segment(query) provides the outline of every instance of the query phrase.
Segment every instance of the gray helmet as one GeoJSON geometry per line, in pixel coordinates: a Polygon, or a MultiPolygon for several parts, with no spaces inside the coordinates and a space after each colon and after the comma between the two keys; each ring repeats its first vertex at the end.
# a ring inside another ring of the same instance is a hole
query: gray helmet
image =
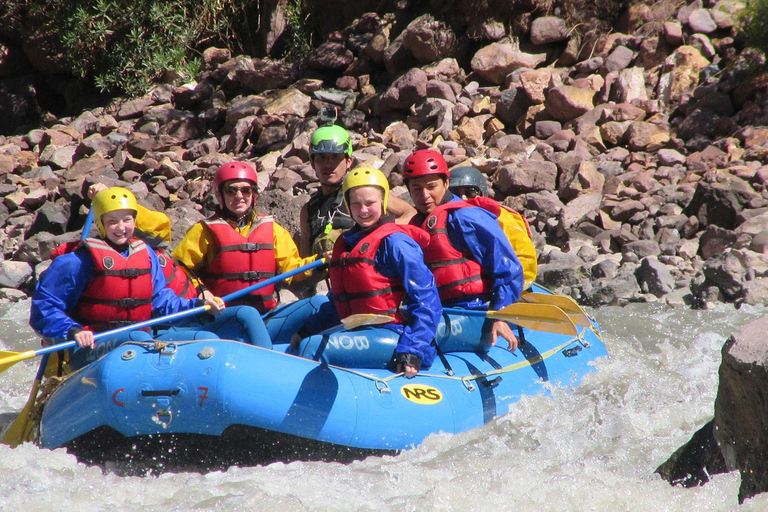
{"type": "Polygon", "coordinates": [[[483,174],[477,169],[473,167],[459,167],[451,170],[450,175],[449,188],[451,189],[455,187],[477,187],[483,196],[488,196],[487,189],[486,180],[483,174]]]}

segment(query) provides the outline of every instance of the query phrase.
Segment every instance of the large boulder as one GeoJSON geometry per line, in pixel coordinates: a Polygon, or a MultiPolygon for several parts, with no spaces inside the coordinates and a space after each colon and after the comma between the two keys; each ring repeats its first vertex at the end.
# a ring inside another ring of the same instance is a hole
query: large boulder
{"type": "Polygon", "coordinates": [[[722,361],[719,372],[719,385],[715,406],[715,426],[714,433],[728,470],[739,470],[741,477],[739,496],[740,502],[758,493],[768,491],[768,466],[766,459],[768,448],[768,412],[764,390],[768,388],[768,346],[765,342],[765,334],[768,330],[768,315],[743,327],[731,336],[722,349],[722,361]]]}

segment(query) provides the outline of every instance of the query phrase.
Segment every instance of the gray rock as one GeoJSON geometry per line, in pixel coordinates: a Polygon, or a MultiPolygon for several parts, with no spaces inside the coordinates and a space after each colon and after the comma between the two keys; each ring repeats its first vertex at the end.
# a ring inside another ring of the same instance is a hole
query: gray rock
{"type": "Polygon", "coordinates": [[[531,22],[530,37],[531,42],[535,45],[542,45],[562,41],[568,38],[568,29],[565,20],[555,16],[543,16],[535,19],[531,22]]]}
{"type": "Polygon", "coordinates": [[[718,28],[708,9],[696,9],[690,13],[687,21],[691,30],[696,33],[708,34],[714,32],[718,28]]]}
{"type": "Polygon", "coordinates": [[[33,270],[32,266],[25,262],[19,261],[0,261],[0,288],[14,288],[19,289],[33,276],[33,270]]]}
{"type": "Polygon", "coordinates": [[[403,47],[410,51],[420,63],[431,63],[447,57],[453,57],[458,50],[459,44],[457,36],[451,28],[442,22],[436,20],[432,15],[426,14],[417,18],[408,25],[403,36],[403,47]]]}
{"type": "Polygon", "coordinates": [[[619,263],[607,258],[600,261],[592,266],[590,272],[593,278],[598,279],[606,278],[610,280],[618,274],[619,263]]]}
{"type": "Polygon", "coordinates": [[[585,298],[585,302],[595,307],[605,305],[621,305],[625,304],[636,296],[641,291],[638,283],[634,275],[632,265],[625,265],[615,277],[605,282],[599,282],[592,291],[589,296],[585,298]]]}
{"type": "Polygon", "coordinates": [[[600,70],[603,75],[613,71],[620,71],[628,67],[634,56],[634,52],[630,49],[624,46],[617,46],[608,56],[604,61],[600,70]]]}
{"type": "Polygon", "coordinates": [[[709,259],[704,263],[703,272],[706,279],[706,285],[717,287],[722,293],[727,300],[734,301],[741,298],[744,292],[744,283],[746,279],[747,271],[736,256],[728,253],[725,253],[709,259]]]}
{"type": "Polygon", "coordinates": [[[675,289],[675,280],[667,266],[654,257],[645,257],[640,261],[640,265],[635,272],[636,277],[641,289],[645,293],[651,293],[657,297],[661,297],[671,292],[675,289]]]}

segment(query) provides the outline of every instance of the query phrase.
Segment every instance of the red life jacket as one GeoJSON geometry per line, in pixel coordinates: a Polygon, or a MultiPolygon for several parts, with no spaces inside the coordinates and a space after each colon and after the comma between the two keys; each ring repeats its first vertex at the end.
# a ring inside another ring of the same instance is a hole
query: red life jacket
{"type": "Polygon", "coordinates": [[[402,285],[402,279],[385,277],[376,271],[374,262],[377,251],[383,239],[395,232],[402,232],[411,237],[423,246],[428,243],[428,235],[417,226],[404,226],[390,222],[380,226],[359,241],[351,251],[346,251],[344,238],[339,236],[334,245],[330,265],[329,275],[335,308],[342,319],[354,314],[378,314],[392,316],[397,323],[402,323],[403,318],[398,309],[404,297],[404,289],[402,285]]]}
{"type": "Polygon", "coordinates": [[[452,201],[436,207],[424,220],[422,226],[430,236],[430,243],[424,250],[425,263],[434,275],[440,298],[444,302],[462,298],[466,296],[478,296],[489,299],[492,289],[492,283],[490,278],[484,274],[481,265],[475,260],[471,254],[465,254],[455,248],[451,243],[446,229],[447,219],[450,212],[462,208],[472,206],[462,201],[452,201]]]}
{"type": "Polygon", "coordinates": [[[81,244],[81,240],[77,240],[64,243],[59,245],[51,251],[51,256],[50,258],[52,261],[59,256],[75,251],[81,244]]]}
{"type": "MultiPolygon", "coordinates": [[[[240,290],[255,283],[276,275],[277,267],[275,256],[273,225],[273,217],[262,215],[255,216],[247,238],[243,236],[225,220],[216,215],[204,222],[213,235],[216,249],[213,261],[204,268],[202,278],[204,285],[215,295],[221,297],[240,290]]],[[[276,307],[277,301],[274,292],[274,285],[255,290],[235,303],[251,305],[264,313],[276,307]]]]}
{"type": "MultiPolygon", "coordinates": [[[[165,246],[160,246],[154,249],[166,281],[166,286],[172,290],[179,298],[190,299],[198,297],[198,292],[190,276],[178,262],[170,256],[169,252],[165,246]]],[[[76,250],[80,245],[82,241],[72,241],[57,246],[51,253],[51,261],[59,256],[76,250]]]]}
{"type": "Polygon", "coordinates": [[[198,297],[198,292],[190,276],[185,270],[169,253],[167,249],[161,248],[157,248],[155,251],[166,281],[166,287],[170,288],[179,298],[190,299],[198,297]]]}
{"type": "Polygon", "coordinates": [[[153,309],[152,304],[153,286],[151,270],[151,263],[146,244],[137,238],[130,241],[128,256],[124,257],[103,240],[95,238],[90,238],[81,242],[88,249],[94,263],[94,276],[83,291],[75,310],[75,316],[78,322],[92,330],[98,332],[150,319],[153,309]]]}

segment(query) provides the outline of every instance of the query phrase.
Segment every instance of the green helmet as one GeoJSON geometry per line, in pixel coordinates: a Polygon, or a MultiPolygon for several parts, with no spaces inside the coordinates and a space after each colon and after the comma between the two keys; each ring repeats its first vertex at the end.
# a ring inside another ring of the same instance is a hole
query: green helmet
{"type": "Polygon", "coordinates": [[[458,187],[477,187],[483,196],[488,196],[487,189],[486,180],[482,173],[477,169],[473,167],[459,167],[451,170],[450,175],[449,188],[458,187]]]}
{"type": "Polygon", "coordinates": [[[350,158],[352,154],[352,145],[349,133],[343,128],[338,125],[319,127],[311,136],[310,145],[310,155],[325,153],[333,153],[344,154],[350,158]]]}

